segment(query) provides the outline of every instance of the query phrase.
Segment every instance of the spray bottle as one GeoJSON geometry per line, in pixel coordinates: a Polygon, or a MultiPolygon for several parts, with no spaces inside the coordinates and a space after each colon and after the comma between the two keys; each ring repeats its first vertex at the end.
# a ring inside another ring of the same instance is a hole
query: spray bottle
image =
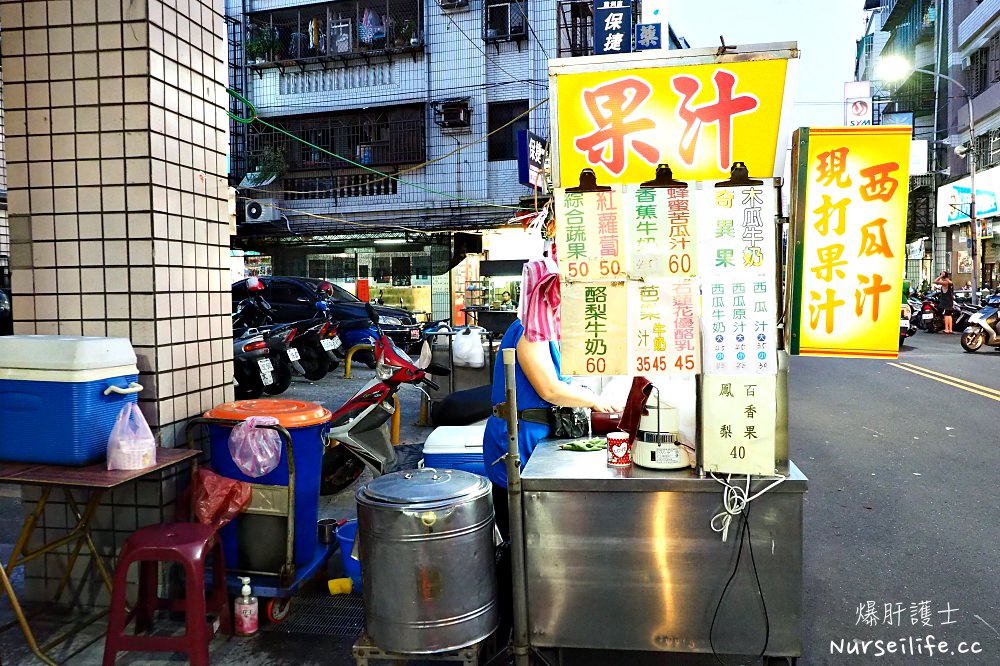
{"type": "Polygon", "coordinates": [[[242,583],[241,595],[236,598],[234,603],[235,625],[235,633],[239,636],[251,636],[257,633],[259,625],[259,612],[258,599],[252,595],[249,578],[245,577],[238,578],[242,583]]]}

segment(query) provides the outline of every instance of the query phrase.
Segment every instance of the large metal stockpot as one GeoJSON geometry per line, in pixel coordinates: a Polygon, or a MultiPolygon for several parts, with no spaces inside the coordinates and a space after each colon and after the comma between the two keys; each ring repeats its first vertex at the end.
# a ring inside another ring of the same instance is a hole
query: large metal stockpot
{"type": "Polygon", "coordinates": [[[448,651],[477,643],[495,630],[498,622],[493,531],[494,515],[489,480],[465,471],[426,468],[390,474],[371,480],[357,492],[360,557],[367,631],[375,644],[385,651],[409,653],[430,653],[448,651]]]}

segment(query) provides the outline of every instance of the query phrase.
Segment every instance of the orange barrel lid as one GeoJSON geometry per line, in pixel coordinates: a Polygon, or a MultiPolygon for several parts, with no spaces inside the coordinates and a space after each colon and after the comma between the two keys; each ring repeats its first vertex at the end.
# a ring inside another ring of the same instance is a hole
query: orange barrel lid
{"type": "Polygon", "coordinates": [[[311,426],[327,422],[331,419],[332,413],[320,405],[311,402],[282,399],[259,399],[230,402],[219,405],[205,413],[204,417],[242,421],[253,416],[270,416],[278,419],[279,424],[286,428],[294,428],[311,426]]]}

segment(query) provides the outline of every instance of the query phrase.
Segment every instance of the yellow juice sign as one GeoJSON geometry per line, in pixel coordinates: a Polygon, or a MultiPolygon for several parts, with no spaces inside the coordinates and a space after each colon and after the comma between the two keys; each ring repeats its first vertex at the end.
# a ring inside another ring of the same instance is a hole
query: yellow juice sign
{"type": "Polygon", "coordinates": [[[553,68],[551,77],[556,101],[553,122],[559,186],[575,185],[582,168],[594,168],[599,183],[639,183],[652,178],[656,164],[669,163],[678,178],[693,180],[718,180],[728,178],[734,161],[745,161],[753,174],[781,175],[785,146],[781,141],[780,123],[786,107],[785,91],[790,61],[782,58],[751,61],[690,64],[683,58],[667,58],[648,68],[631,65],[587,71],[553,68]]]}
{"type": "Polygon", "coordinates": [[[911,127],[840,128],[806,128],[796,131],[795,144],[796,157],[794,191],[796,207],[790,349],[793,354],[820,356],[895,358],[898,352],[899,318],[905,250],[911,127]]]}

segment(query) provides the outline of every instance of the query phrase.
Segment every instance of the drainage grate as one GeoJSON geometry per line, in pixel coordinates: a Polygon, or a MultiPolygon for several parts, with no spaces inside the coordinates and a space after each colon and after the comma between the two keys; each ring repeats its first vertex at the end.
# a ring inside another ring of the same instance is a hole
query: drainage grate
{"type": "Polygon", "coordinates": [[[364,630],[364,620],[363,597],[359,594],[330,596],[294,596],[291,601],[291,611],[287,619],[281,623],[268,625],[264,631],[294,634],[357,638],[364,630]]]}

